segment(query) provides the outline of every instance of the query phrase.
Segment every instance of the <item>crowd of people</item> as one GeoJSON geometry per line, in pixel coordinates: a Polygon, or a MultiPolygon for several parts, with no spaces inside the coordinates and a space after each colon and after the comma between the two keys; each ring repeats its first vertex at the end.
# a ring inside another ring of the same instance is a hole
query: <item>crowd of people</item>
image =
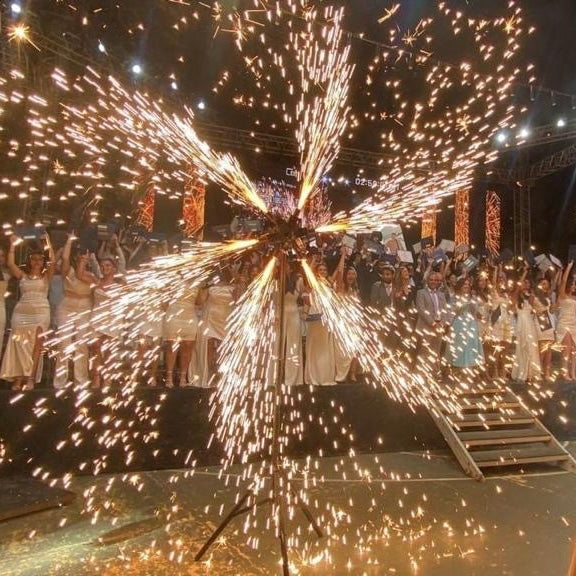
{"type": "MultiPolygon", "coordinates": [[[[217,381],[219,345],[226,335],[228,316],[242,294],[262,269],[263,257],[257,251],[234,263],[213,283],[189,289],[138,325],[137,334],[122,320],[102,312],[129,270],[170,251],[167,243],[115,233],[100,241],[96,253],[84,250],[72,233],[56,252],[47,234],[33,243],[12,235],[8,246],[0,249],[0,332],[2,336],[0,379],[14,389],[31,389],[42,383],[60,389],[70,384],[97,387],[133,379],[146,386],[211,386],[217,381]],[[130,351],[128,365],[113,357],[119,349],[130,351]]],[[[406,261],[377,235],[356,238],[352,244],[339,238],[315,238],[315,247],[308,247],[308,261],[315,275],[341,294],[362,303],[370,315],[382,321],[382,329],[373,337],[382,339],[386,353],[401,354],[409,367],[434,377],[462,377],[463,373],[528,382],[555,378],[576,379],[576,279],[570,262],[565,268],[511,258],[471,257],[469,247],[456,247],[454,255],[423,244],[421,253],[406,261]]],[[[297,259],[289,263],[286,281],[284,324],[285,382],[291,385],[328,385],[362,380],[362,368],[357,358],[349,358],[327,327],[321,305],[307,282],[297,259]]]]}

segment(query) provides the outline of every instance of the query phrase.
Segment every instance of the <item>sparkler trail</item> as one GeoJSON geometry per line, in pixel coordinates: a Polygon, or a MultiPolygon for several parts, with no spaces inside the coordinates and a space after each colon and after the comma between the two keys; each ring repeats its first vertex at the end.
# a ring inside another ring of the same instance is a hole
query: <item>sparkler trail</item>
{"type": "Polygon", "coordinates": [[[326,46],[321,46],[317,34],[312,30],[315,25],[313,12],[309,13],[306,34],[293,34],[291,40],[295,50],[301,76],[301,94],[296,113],[296,118],[298,125],[296,136],[300,155],[300,194],[297,209],[302,210],[308,201],[317,191],[322,178],[330,169],[340,150],[340,140],[347,126],[349,109],[346,104],[354,66],[348,63],[350,52],[350,46],[343,47],[343,33],[341,25],[343,16],[343,10],[336,12],[327,11],[326,16],[331,18],[330,25],[322,28],[321,37],[326,46]]]}
{"type": "Polygon", "coordinates": [[[457,162],[457,166],[463,166],[453,173],[439,170],[429,174],[420,174],[413,172],[408,172],[391,175],[383,184],[381,188],[349,213],[342,212],[335,215],[330,223],[319,226],[316,230],[320,232],[336,232],[345,230],[354,233],[371,232],[374,228],[374,222],[378,219],[382,225],[386,223],[410,223],[438,206],[442,198],[452,195],[459,190],[467,188],[472,184],[476,165],[471,162],[457,162]]]}
{"type": "Polygon", "coordinates": [[[326,282],[316,277],[307,262],[303,261],[302,266],[311,290],[312,298],[316,300],[323,315],[323,320],[334,336],[338,345],[347,356],[357,359],[366,372],[368,381],[374,385],[383,388],[390,397],[397,401],[405,402],[413,406],[428,404],[435,384],[426,382],[424,375],[415,374],[408,370],[410,360],[407,351],[393,354],[385,348],[378,334],[389,333],[398,319],[391,314],[387,316],[365,307],[356,299],[339,293],[331,288],[326,282]]]}
{"type": "Polygon", "coordinates": [[[277,340],[278,332],[276,303],[278,286],[275,277],[276,258],[272,258],[238,302],[228,321],[228,335],[220,348],[221,360],[219,368],[220,379],[213,399],[212,416],[216,425],[219,439],[223,444],[230,465],[239,458],[245,465],[256,455],[264,456],[270,447],[271,431],[274,404],[270,399],[275,368],[277,364],[277,340]]]}
{"type": "MultiPolygon", "coordinates": [[[[84,108],[71,105],[65,107],[64,118],[69,121],[64,132],[72,142],[83,147],[87,155],[97,155],[100,163],[114,151],[132,160],[137,157],[141,169],[155,169],[155,185],[168,191],[181,185],[187,176],[181,167],[193,164],[198,170],[199,174],[220,184],[235,202],[251,209],[266,213],[267,209],[251,179],[244,173],[235,157],[229,154],[221,154],[214,151],[199,138],[191,122],[193,115],[189,109],[186,117],[180,118],[163,111],[159,103],[138,92],[130,93],[115,78],[109,78],[102,86],[100,77],[93,70],[83,77],[83,83],[75,83],[74,88],[84,93],[91,87],[100,95],[96,103],[84,108]],[[105,134],[110,134],[110,141],[103,138],[105,134]],[[109,99],[101,98],[104,93],[109,99]],[[162,163],[168,165],[163,170],[162,163]]],[[[122,169],[136,179],[140,174],[124,165],[122,169]]],[[[124,187],[132,188],[132,181],[124,187]]],[[[63,79],[59,77],[58,81],[61,86],[63,79]]]]}

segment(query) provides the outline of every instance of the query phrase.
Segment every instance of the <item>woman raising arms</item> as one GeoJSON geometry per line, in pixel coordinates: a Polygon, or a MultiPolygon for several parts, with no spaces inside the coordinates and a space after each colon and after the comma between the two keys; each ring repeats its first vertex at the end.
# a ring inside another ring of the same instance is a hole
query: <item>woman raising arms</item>
{"type": "Polygon", "coordinates": [[[13,311],[11,335],[6,348],[0,372],[1,377],[13,381],[13,389],[29,390],[34,388],[34,384],[41,379],[41,365],[40,360],[44,343],[44,333],[48,330],[50,323],[50,307],[48,299],[48,292],[54,269],[54,252],[48,236],[44,234],[45,249],[35,248],[28,253],[24,270],[17,266],[15,258],[15,247],[23,241],[14,234],[10,239],[10,246],[8,254],[7,264],[10,274],[19,281],[21,296],[13,311]],[[44,257],[48,252],[48,260],[44,257]]]}

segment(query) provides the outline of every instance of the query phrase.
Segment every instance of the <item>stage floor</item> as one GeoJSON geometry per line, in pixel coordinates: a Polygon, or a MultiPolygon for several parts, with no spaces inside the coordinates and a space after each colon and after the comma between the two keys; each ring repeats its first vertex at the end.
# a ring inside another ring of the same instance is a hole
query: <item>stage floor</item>
{"type": "MultiPolygon", "coordinates": [[[[544,468],[529,475],[490,477],[482,484],[465,477],[449,452],[418,453],[401,452],[360,456],[357,461],[372,473],[370,480],[346,481],[333,468],[341,460],[328,458],[321,460],[319,474],[325,474],[326,483],[309,491],[322,507],[329,501],[344,521],[319,543],[311,533],[300,537],[309,546],[291,550],[292,575],[357,575],[378,576],[424,574],[428,576],[565,576],[568,570],[572,539],[576,534],[576,475],[556,469],[544,468]]],[[[281,575],[278,544],[265,524],[270,509],[262,508],[257,514],[261,526],[250,534],[259,540],[258,551],[250,548],[242,531],[244,517],[237,518],[206,557],[209,563],[195,563],[192,558],[219,520],[218,506],[228,509],[239,489],[226,487],[217,468],[204,468],[191,475],[183,471],[161,471],[71,479],[70,489],[78,494],[77,501],[69,506],[0,524],[0,574],[14,576],[75,576],[79,574],[108,576],[281,575]],[[101,510],[95,523],[88,509],[101,510]],[[169,530],[165,529],[167,515],[171,513],[169,530]],[[98,538],[105,536],[107,543],[98,543],[98,538]],[[125,531],[109,532],[125,526],[125,531]]],[[[289,525],[291,534],[308,528],[299,513],[289,525]]],[[[576,443],[568,443],[568,449],[576,453],[576,443]]],[[[345,460],[343,466],[352,469],[353,463],[345,460]]]]}

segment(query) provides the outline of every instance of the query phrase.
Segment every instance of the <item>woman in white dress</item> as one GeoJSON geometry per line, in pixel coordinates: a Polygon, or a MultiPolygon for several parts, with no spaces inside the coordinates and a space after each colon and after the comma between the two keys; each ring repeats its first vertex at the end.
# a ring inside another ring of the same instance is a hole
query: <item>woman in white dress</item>
{"type": "Polygon", "coordinates": [[[118,369],[113,370],[111,365],[114,349],[117,345],[117,341],[122,333],[124,319],[120,317],[113,307],[113,290],[121,284],[118,280],[117,274],[118,270],[116,262],[111,256],[100,259],[100,268],[102,276],[93,291],[93,301],[94,305],[91,319],[92,329],[94,333],[93,343],[92,376],[93,387],[98,389],[118,374],[118,369]]]}
{"type": "MultiPolygon", "coordinates": [[[[356,270],[352,267],[345,268],[345,262],[347,255],[347,250],[343,247],[341,251],[341,257],[332,279],[334,289],[342,295],[348,298],[359,300],[359,291],[356,270]]],[[[355,382],[357,378],[357,361],[343,350],[336,338],[334,338],[335,379],[337,383],[342,383],[348,380],[355,382]]]]}
{"type": "Polygon", "coordinates": [[[6,254],[4,249],[0,247],[0,360],[1,362],[4,345],[4,339],[6,327],[6,306],[5,297],[7,292],[9,280],[11,276],[6,264],[6,254]]]}
{"type": "Polygon", "coordinates": [[[284,326],[285,384],[290,386],[303,384],[303,369],[302,326],[300,312],[302,302],[303,286],[302,276],[296,273],[294,269],[288,271],[286,283],[286,290],[284,304],[284,326]]]}
{"type": "Polygon", "coordinates": [[[87,266],[89,258],[88,254],[79,254],[72,263],[71,255],[72,247],[75,237],[70,235],[63,249],[60,274],[63,280],[63,298],[57,309],[57,329],[56,336],[59,351],[56,362],[54,382],[54,388],[62,389],[70,379],[68,372],[70,359],[72,360],[74,385],[85,385],[89,380],[89,361],[88,342],[90,330],[90,314],[92,307],[92,287],[97,284],[98,278],[87,270],[87,266]]]}
{"type": "Polygon", "coordinates": [[[558,319],[556,329],[557,341],[561,344],[563,352],[563,377],[569,380],[576,380],[576,276],[570,274],[573,267],[573,262],[570,262],[564,271],[561,279],[558,291],[558,319]]]}
{"type": "Polygon", "coordinates": [[[166,311],[164,322],[164,339],[167,345],[165,349],[166,375],[166,387],[170,388],[174,387],[173,374],[178,352],[179,354],[179,384],[181,388],[187,386],[188,371],[191,361],[198,334],[198,326],[197,307],[200,303],[199,298],[200,291],[198,287],[192,287],[183,296],[169,305],[166,311]]]}
{"type": "Polygon", "coordinates": [[[495,378],[502,378],[506,376],[507,367],[509,363],[511,346],[514,338],[515,325],[514,312],[514,305],[511,295],[508,291],[507,279],[500,266],[494,271],[490,301],[490,324],[487,335],[487,352],[486,357],[490,375],[495,378]]]}
{"type": "Polygon", "coordinates": [[[542,278],[535,293],[534,306],[535,317],[538,336],[539,351],[543,377],[546,381],[551,378],[552,364],[552,348],[555,342],[555,328],[556,320],[552,311],[556,304],[555,294],[548,278],[542,278]]]}
{"type": "Polygon", "coordinates": [[[48,236],[44,235],[48,257],[47,262],[43,250],[33,250],[28,255],[24,272],[16,265],[15,256],[16,245],[22,242],[17,236],[10,237],[10,248],[8,254],[8,267],[12,276],[19,280],[21,293],[20,298],[13,311],[11,322],[11,335],[6,348],[0,371],[0,377],[9,380],[13,380],[13,389],[33,389],[35,383],[40,382],[42,370],[41,358],[44,341],[44,333],[48,330],[50,323],[50,305],[48,299],[48,292],[53,271],[54,253],[48,236]]]}
{"type": "MultiPolygon", "coordinates": [[[[136,301],[133,310],[134,315],[133,320],[134,330],[138,337],[137,352],[137,360],[132,371],[132,377],[134,381],[138,382],[142,376],[146,385],[154,388],[157,384],[158,368],[163,347],[165,315],[167,305],[154,296],[148,301],[136,301]]],[[[160,257],[164,257],[169,254],[167,242],[161,242],[157,244],[150,244],[146,246],[147,257],[151,260],[160,257]]],[[[148,288],[160,295],[165,288],[162,281],[151,276],[147,281],[148,288]]],[[[122,248],[117,248],[118,253],[122,252],[122,248]]]]}
{"type": "Polygon", "coordinates": [[[234,301],[235,287],[232,283],[223,283],[210,286],[201,298],[202,302],[205,306],[203,318],[200,329],[201,337],[197,352],[196,376],[201,387],[209,387],[214,384],[213,380],[218,368],[218,347],[226,335],[227,321],[234,301]]]}
{"type": "MultiPolygon", "coordinates": [[[[306,350],[305,383],[309,385],[336,385],[336,372],[334,339],[327,326],[323,323],[321,307],[312,293],[306,296],[308,306],[306,350]]],[[[316,273],[320,281],[328,282],[328,270],[325,263],[321,263],[317,266],[316,273]]]]}
{"type": "Polygon", "coordinates": [[[540,358],[538,344],[538,336],[534,314],[534,296],[531,282],[527,277],[527,270],[524,271],[515,294],[516,318],[516,351],[511,376],[513,380],[524,382],[532,381],[539,378],[541,374],[540,358]]]}

